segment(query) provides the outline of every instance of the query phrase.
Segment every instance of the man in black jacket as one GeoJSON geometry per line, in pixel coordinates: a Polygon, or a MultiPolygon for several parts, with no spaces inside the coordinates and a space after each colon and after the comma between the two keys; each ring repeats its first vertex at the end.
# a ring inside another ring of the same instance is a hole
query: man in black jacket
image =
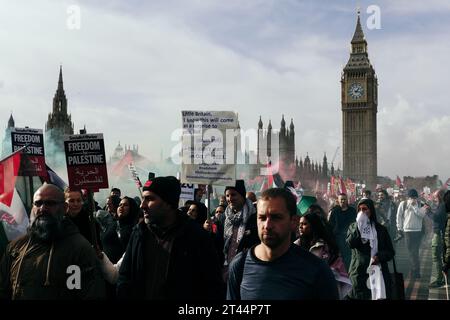
{"type": "Polygon", "coordinates": [[[119,299],[149,299],[192,300],[223,299],[225,295],[225,286],[221,279],[220,267],[214,247],[206,231],[186,215],[184,215],[177,209],[181,190],[179,181],[174,177],[156,177],[146,182],[143,189],[141,207],[144,214],[144,220],[135,227],[131,236],[119,273],[119,277],[117,285],[117,294],[119,299]]]}

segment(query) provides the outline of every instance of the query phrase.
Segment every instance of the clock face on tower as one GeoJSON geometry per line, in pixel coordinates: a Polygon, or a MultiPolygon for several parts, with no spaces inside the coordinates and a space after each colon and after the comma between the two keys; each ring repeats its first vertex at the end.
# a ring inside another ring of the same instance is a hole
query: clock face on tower
{"type": "Polygon", "coordinates": [[[362,97],[364,93],[364,90],[363,86],[359,83],[352,83],[349,88],[348,91],[349,96],[353,99],[358,99],[362,97]]]}

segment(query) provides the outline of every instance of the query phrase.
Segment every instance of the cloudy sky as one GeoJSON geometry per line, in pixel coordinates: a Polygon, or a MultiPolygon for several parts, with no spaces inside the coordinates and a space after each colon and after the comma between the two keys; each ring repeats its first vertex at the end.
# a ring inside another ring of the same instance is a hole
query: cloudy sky
{"type": "Polygon", "coordinates": [[[303,158],[308,153],[312,159],[321,160],[325,151],[330,161],[339,146],[335,166],[342,165],[340,82],[341,72],[349,57],[350,43],[356,24],[356,6],[361,6],[361,19],[368,44],[369,56],[379,78],[378,145],[378,174],[391,177],[408,175],[417,176],[437,174],[445,181],[450,175],[450,145],[446,141],[450,134],[449,90],[450,58],[450,2],[446,0],[347,1],[283,0],[188,0],[114,1],[0,0],[0,98],[1,126],[5,127],[11,110],[18,127],[44,128],[57,85],[59,65],[63,65],[64,85],[76,131],[86,125],[89,132],[103,132],[108,155],[120,140],[122,144],[139,144],[141,153],[152,159],[159,159],[162,150],[167,157],[176,143],[170,140],[171,133],[181,125],[181,110],[232,110],[238,112],[242,129],[256,128],[260,114],[265,126],[270,118],[274,127],[278,129],[282,113],[288,122],[293,117],[296,131],[296,153],[303,158]],[[381,29],[368,29],[366,22],[373,14],[366,11],[371,4],[380,7],[381,29]],[[76,25],[78,8],[80,25],[76,25]]]}

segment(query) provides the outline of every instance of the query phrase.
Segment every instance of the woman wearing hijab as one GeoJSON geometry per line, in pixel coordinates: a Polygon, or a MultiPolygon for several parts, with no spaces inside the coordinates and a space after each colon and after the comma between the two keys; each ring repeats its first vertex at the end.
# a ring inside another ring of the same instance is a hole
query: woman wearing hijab
{"type": "Polygon", "coordinates": [[[395,254],[391,240],[387,229],[377,222],[375,209],[373,201],[369,199],[362,199],[358,204],[357,208],[358,214],[355,222],[351,224],[347,233],[347,237],[346,241],[352,252],[349,274],[353,287],[347,297],[351,299],[371,300],[380,299],[390,299],[391,280],[387,262],[393,258],[395,254]]]}

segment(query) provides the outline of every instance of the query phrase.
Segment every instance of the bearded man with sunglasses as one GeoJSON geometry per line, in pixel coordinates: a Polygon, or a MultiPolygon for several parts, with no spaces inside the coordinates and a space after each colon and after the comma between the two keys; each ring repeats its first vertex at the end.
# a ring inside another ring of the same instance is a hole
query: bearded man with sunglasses
{"type": "Polygon", "coordinates": [[[10,243],[0,263],[0,299],[24,300],[89,299],[99,299],[104,298],[105,291],[95,251],[88,241],[79,233],[78,229],[65,215],[67,204],[64,200],[64,193],[57,186],[50,184],[44,184],[35,193],[33,199],[33,205],[30,216],[30,224],[27,234],[10,243]]]}

